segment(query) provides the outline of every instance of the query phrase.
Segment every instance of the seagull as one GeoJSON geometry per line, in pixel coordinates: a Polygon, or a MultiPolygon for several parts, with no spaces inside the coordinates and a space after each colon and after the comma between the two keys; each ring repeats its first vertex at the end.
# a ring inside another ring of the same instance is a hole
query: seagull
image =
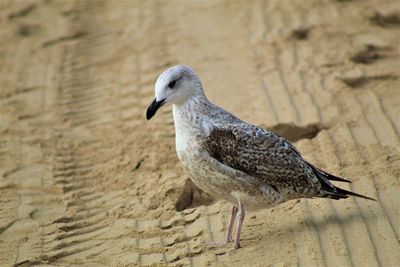
{"type": "Polygon", "coordinates": [[[156,113],[159,108],[168,103],[172,103],[176,142],[176,152],[181,163],[190,176],[191,180],[202,190],[217,199],[223,199],[233,204],[225,240],[222,244],[234,242],[234,249],[240,248],[240,235],[246,210],[257,210],[269,208],[293,199],[304,198],[329,198],[337,200],[352,196],[371,200],[375,199],[342,189],[333,185],[330,180],[334,181],[351,183],[351,181],[328,173],[316,167],[305,160],[297,149],[284,138],[268,130],[246,123],[227,111],[210,102],[205,95],[199,76],[188,66],[178,65],[165,70],[158,78],[155,84],[155,98],[148,108],[146,114],[147,121],[151,119],[156,113]],[[232,240],[235,221],[237,217],[236,239],[232,240]]]}

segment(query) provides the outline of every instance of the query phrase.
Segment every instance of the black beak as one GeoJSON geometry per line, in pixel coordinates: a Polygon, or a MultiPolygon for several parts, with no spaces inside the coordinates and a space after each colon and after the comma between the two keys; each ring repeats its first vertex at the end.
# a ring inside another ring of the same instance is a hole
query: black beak
{"type": "Polygon", "coordinates": [[[149,120],[153,117],[159,108],[165,103],[165,99],[164,99],[160,101],[156,101],[156,99],[155,98],[148,108],[146,114],[146,119],[149,120]]]}

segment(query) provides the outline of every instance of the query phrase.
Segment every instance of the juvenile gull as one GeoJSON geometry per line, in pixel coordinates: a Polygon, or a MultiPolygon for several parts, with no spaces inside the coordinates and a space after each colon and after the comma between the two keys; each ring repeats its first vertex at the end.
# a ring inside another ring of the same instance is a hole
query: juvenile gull
{"type": "Polygon", "coordinates": [[[172,103],[176,137],[176,150],[180,161],[188,173],[193,182],[201,189],[217,199],[224,199],[232,203],[231,216],[228,226],[225,243],[233,241],[232,236],[233,226],[236,216],[238,219],[234,248],[240,248],[240,235],[246,209],[253,210],[272,207],[292,199],[318,197],[336,199],[341,199],[352,196],[375,200],[365,196],[336,187],[329,180],[344,182],[351,181],[330,174],[319,169],[303,159],[299,151],[284,138],[269,131],[242,121],[230,113],[212,103],[206,98],[199,77],[190,67],[179,65],[168,69],[159,76],[155,85],[155,98],[147,110],[146,119],[151,119],[159,108],[166,103],[172,103]]]}

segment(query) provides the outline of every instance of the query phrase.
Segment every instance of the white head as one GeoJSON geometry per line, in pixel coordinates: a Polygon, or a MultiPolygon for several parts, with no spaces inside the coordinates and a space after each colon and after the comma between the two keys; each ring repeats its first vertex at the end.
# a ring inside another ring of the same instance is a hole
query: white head
{"type": "Polygon", "coordinates": [[[192,97],[200,94],[204,95],[202,87],[199,76],[193,71],[190,67],[182,65],[178,65],[168,69],[161,74],[158,78],[155,85],[155,98],[147,110],[146,117],[148,120],[155,115],[156,111],[163,105],[167,103],[171,103],[176,105],[180,105],[184,103],[192,97]]]}

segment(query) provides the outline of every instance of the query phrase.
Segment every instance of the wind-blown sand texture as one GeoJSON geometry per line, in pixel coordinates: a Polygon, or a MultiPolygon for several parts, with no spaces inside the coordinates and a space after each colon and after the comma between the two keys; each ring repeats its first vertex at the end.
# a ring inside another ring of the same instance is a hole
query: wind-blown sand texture
{"type": "Polygon", "coordinates": [[[1,0],[0,8],[0,266],[28,266],[44,264],[48,266],[348,266],[398,266],[400,261],[399,249],[400,105],[400,36],[400,8],[397,1],[246,1],[186,2],[146,1],[99,1],[1,0]],[[229,214],[229,203],[215,201],[194,187],[181,167],[175,154],[174,133],[170,108],[163,108],[150,124],[143,116],[153,96],[154,81],[161,71],[174,64],[191,65],[202,78],[207,94],[211,100],[249,122],[270,128],[290,139],[309,161],[328,171],[352,180],[354,184],[341,186],[378,199],[377,203],[355,198],[338,201],[324,199],[292,201],[269,210],[248,214],[242,233],[242,248],[234,252],[231,245],[215,248],[206,247],[202,242],[223,240],[229,214]]]}

